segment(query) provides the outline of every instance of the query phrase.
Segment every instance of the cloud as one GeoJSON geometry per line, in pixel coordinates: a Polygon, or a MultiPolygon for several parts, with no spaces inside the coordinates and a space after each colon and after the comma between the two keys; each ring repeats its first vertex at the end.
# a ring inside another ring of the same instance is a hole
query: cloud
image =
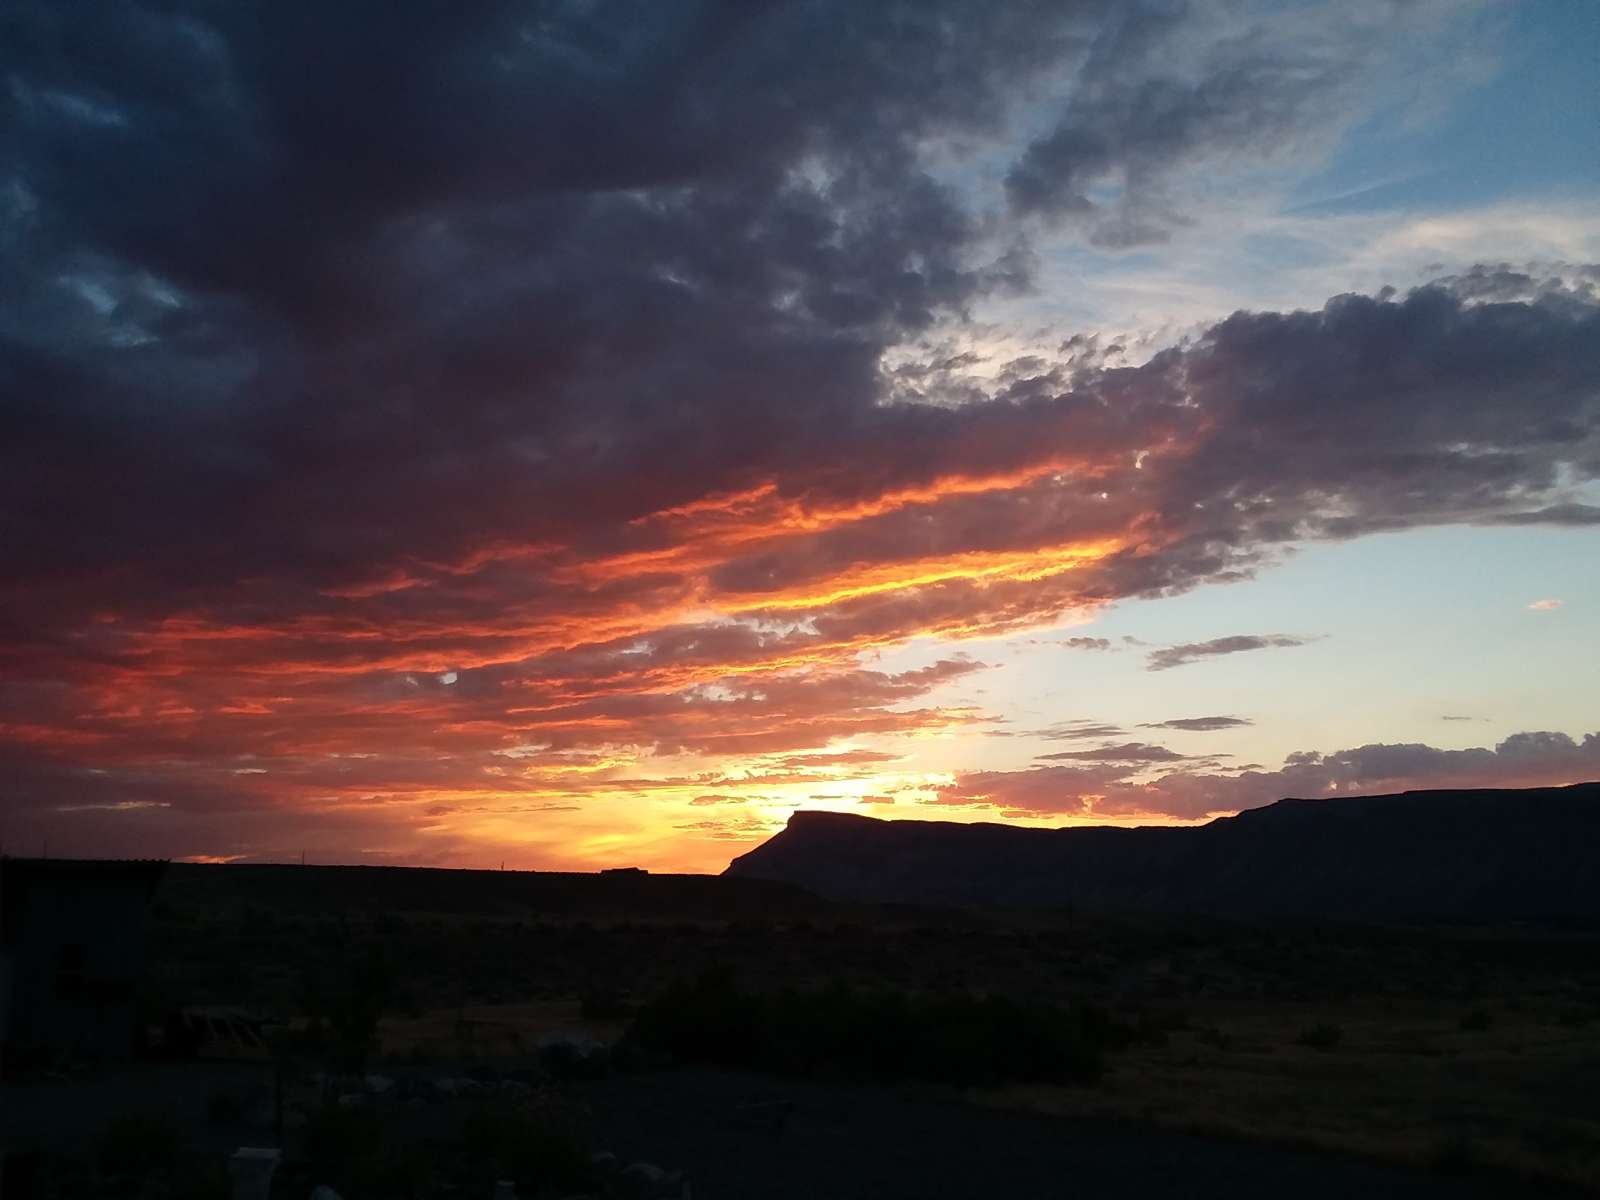
{"type": "Polygon", "coordinates": [[[954,783],[938,789],[933,798],[923,803],[939,806],[993,809],[1007,815],[1047,816],[1054,815],[1084,815],[1091,811],[1094,796],[1115,783],[1127,773],[1125,769],[1103,766],[1085,767],[1052,765],[1016,771],[973,771],[960,773],[954,783]]]}
{"type": "Polygon", "coordinates": [[[1533,601],[1527,607],[1534,611],[1554,611],[1563,607],[1563,601],[1555,598],[1546,598],[1533,601]]]}
{"type": "Polygon", "coordinates": [[[1600,778],[1600,731],[1577,740],[1559,731],[1516,733],[1492,748],[1445,750],[1419,744],[1372,744],[1327,754],[1305,751],[1289,755],[1278,770],[1247,769],[1225,774],[1215,769],[1181,769],[1150,775],[1150,762],[1135,758],[1083,767],[1055,765],[1012,771],[979,771],[959,773],[953,782],[937,790],[932,805],[987,809],[1012,817],[1044,818],[1070,816],[1199,818],[1257,807],[1285,797],[1315,798],[1334,795],[1390,792],[1422,788],[1557,785],[1600,778]]]}
{"type": "Polygon", "coordinates": [[[1100,651],[1109,650],[1112,644],[1109,639],[1098,637],[1073,636],[1065,639],[1059,643],[1063,648],[1079,650],[1100,651]]]}
{"type": "Polygon", "coordinates": [[[781,822],[774,822],[758,816],[747,815],[734,818],[700,820],[678,824],[674,828],[689,832],[696,836],[721,841],[760,841],[782,828],[781,822]]]}
{"type": "Polygon", "coordinates": [[[1303,645],[1315,639],[1274,634],[1270,635],[1236,635],[1198,643],[1188,643],[1167,647],[1151,652],[1147,657],[1147,669],[1154,671],[1170,669],[1210,657],[1276,647],[1291,647],[1303,645]]]}
{"type": "Polygon", "coordinates": [[[1525,301],[1545,297],[1558,299],[1576,285],[1591,290],[1600,285],[1600,268],[1580,263],[1555,263],[1520,269],[1507,262],[1495,265],[1478,264],[1459,274],[1440,277],[1438,283],[1467,299],[1497,302],[1525,301]]]}
{"type": "Polygon", "coordinates": [[[1126,4],[1087,41],[1079,71],[1080,85],[1047,131],[1037,136],[1007,174],[1005,184],[1012,207],[1023,212],[1086,223],[1092,242],[1112,250],[1165,241],[1185,223],[1181,197],[1184,171],[1205,175],[1202,164],[1247,160],[1253,166],[1324,150],[1339,132],[1371,111],[1380,77],[1421,69],[1414,46],[1434,43],[1447,32],[1452,6],[1420,5],[1407,9],[1359,2],[1342,10],[1243,5],[1197,30],[1187,19],[1188,7],[1126,4]]]}
{"type": "Polygon", "coordinates": [[[1536,524],[1579,528],[1600,525],[1600,506],[1573,502],[1549,505],[1524,512],[1506,514],[1487,520],[1486,524],[1513,526],[1532,525],[1536,524]]]}
{"type": "Polygon", "coordinates": [[[1109,745],[1087,750],[1057,752],[1037,756],[1040,760],[1130,763],[1146,763],[1180,761],[1187,757],[1165,747],[1143,743],[1127,743],[1120,745],[1109,745]]]}
{"type": "Polygon", "coordinates": [[[1125,731],[1119,727],[1105,723],[1079,719],[1060,723],[1040,729],[1029,731],[1028,736],[1054,741],[1100,739],[1123,736],[1125,731]]]}
{"type": "Polygon", "coordinates": [[[1253,720],[1231,716],[1206,716],[1202,717],[1171,719],[1160,722],[1141,724],[1141,728],[1165,729],[1192,732],[1210,732],[1253,725],[1253,720]]]}
{"type": "Polygon", "coordinates": [[[783,768],[796,769],[842,766],[875,765],[899,761],[904,755],[887,752],[861,749],[791,755],[775,760],[783,768]]]}

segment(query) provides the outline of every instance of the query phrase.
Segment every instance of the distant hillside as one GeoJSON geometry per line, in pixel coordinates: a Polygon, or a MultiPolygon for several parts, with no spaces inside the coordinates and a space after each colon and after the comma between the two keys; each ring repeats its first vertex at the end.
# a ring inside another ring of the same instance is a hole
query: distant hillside
{"type": "Polygon", "coordinates": [[[730,864],[727,875],[795,884],[836,900],[972,905],[1061,906],[1104,912],[1200,913],[1248,918],[1311,917],[1334,919],[1485,919],[1527,917],[1600,917],[1600,782],[1560,788],[1416,791],[1393,795],[1313,800],[1289,799],[1196,827],[1030,829],[1004,825],[882,820],[824,812],[795,812],[785,830],[730,864]]]}
{"type": "Polygon", "coordinates": [[[629,872],[579,873],[440,869],[375,866],[205,865],[170,863],[157,898],[174,911],[217,913],[247,906],[282,914],[427,914],[577,919],[607,918],[701,920],[804,916],[826,907],[815,897],[793,886],[758,879],[728,880],[713,876],[629,872]]]}

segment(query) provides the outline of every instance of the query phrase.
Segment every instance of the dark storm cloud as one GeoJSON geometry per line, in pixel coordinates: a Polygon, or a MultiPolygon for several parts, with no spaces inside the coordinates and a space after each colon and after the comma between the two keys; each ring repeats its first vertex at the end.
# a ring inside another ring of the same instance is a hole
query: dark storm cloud
{"type": "Polygon", "coordinates": [[[1301,646],[1314,639],[1275,634],[1271,635],[1235,635],[1197,643],[1186,643],[1152,651],[1147,657],[1147,669],[1153,671],[1169,669],[1213,657],[1268,648],[1301,646]]]}
{"type": "Polygon", "coordinates": [[[9,494],[59,516],[17,522],[8,546],[31,573],[102,570],[138,557],[194,586],[225,583],[235,572],[294,570],[336,580],[360,554],[452,552],[469,517],[489,536],[567,525],[556,518],[507,520],[578,500],[599,519],[628,516],[691,494],[690,480],[728,478],[764,448],[870,403],[878,349],[1013,276],[1006,260],[967,262],[973,221],[912,159],[914,139],[983,128],[998,118],[1004,94],[1060,52],[1046,5],[971,6],[480,5],[437,12],[359,4],[299,12],[174,6],[14,4],[5,13],[8,171],[6,368],[9,494]],[[117,502],[111,511],[73,520],[86,476],[117,502]],[[242,547],[230,533],[248,522],[280,530],[242,547]],[[629,471],[635,487],[619,495],[610,472],[629,471]]]}
{"type": "MultiPolygon", "coordinates": [[[[993,290],[1023,283],[1023,265],[917,157],[924,143],[993,129],[1030,79],[1053,71],[1072,113],[1101,102],[1106,79],[1146,77],[1186,37],[1210,48],[1155,121],[1231,128],[1228,99],[1264,77],[1299,76],[1309,55],[1332,77],[1353,71],[1368,51],[1336,41],[1287,50],[1270,30],[1221,41],[1179,11],[1085,4],[474,6],[445,15],[356,4],[306,12],[173,6],[12,4],[6,11],[4,132],[16,152],[0,189],[9,295],[3,322],[5,565],[46,614],[85,608],[85,596],[153,615],[230,598],[251,578],[263,609],[324,605],[326,592],[389,577],[409,560],[451,561],[498,542],[610,546],[634,516],[774,474],[844,498],[956,468],[1013,468],[1046,428],[1107,452],[1182,424],[1160,371],[1098,371],[1080,398],[1045,363],[1001,405],[963,414],[877,408],[879,352],[993,290]],[[1095,409],[1109,402],[1123,417],[1096,431],[1095,409]]],[[[964,524],[886,517],[874,548],[865,529],[783,552],[785,576],[919,540],[927,552],[1003,535],[993,497],[964,524]]],[[[1174,547],[1166,558],[1180,574],[1222,574],[1231,551],[1211,540],[1174,547]]],[[[1110,159],[1144,164],[1187,139],[1110,135],[1110,159]]],[[[734,589],[773,582],[769,562],[730,562],[717,578],[734,589]]],[[[1581,520],[1581,507],[1555,505],[1485,519],[1581,520]]],[[[1111,590],[1163,585],[1129,569],[1111,590]]],[[[388,597],[372,607],[403,610],[415,597],[388,597]]]]}
{"type": "Polygon", "coordinates": [[[1163,729],[1194,732],[1210,732],[1253,725],[1252,720],[1231,716],[1219,715],[1201,717],[1172,719],[1161,722],[1141,724],[1141,728],[1163,729]]]}
{"type": "MultiPolygon", "coordinates": [[[[876,413],[878,352],[994,289],[1022,283],[1023,267],[919,160],[921,146],[994,129],[1029,83],[1049,72],[1074,112],[1127,71],[1140,76],[1186,38],[1211,46],[1204,15],[1086,1],[1074,4],[481,4],[441,11],[358,3],[323,8],[10,4],[5,15],[8,276],[14,289],[4,325],[7,455],[8,566],[43,579],[137,569],[199,600],[245,576],[292,575],[326,585],[344,584],[356,561],[452,555],[469,525],[479,540],[593,537],[617,521],[773,470],[812,471],[862,442],[907,429],[909,446],[939,438],[935,420],[876,413]],[[88,505],[86,479],[111,503],[88,505]]],[[[1286,48],[1265,29],[1239,42],[1253,73],[1227,55],[1204,60],[1160,110],[1185,128],[1231,125],[1229,96],[1303,71],[1308,54],[1335,76],[1361,47],[1286,48]]],[[[1112,132],[1101,162],[1147,164],[1170,136],[1112,132]]],[[[141,578],[127,602],[154,596],[141,578]]]]}

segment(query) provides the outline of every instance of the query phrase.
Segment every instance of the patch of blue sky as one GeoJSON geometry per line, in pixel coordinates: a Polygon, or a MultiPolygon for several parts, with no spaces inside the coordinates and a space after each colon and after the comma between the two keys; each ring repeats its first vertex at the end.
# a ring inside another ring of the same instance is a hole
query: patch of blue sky
{"type": "Polygon", "coordinates": [[[1242,652],[1159,672],[1147,672],[1142,656],[1120,655],[1129,713],[1176,709],[1173,715],[1237,714],[1259,722],[1246,740],[1267,758],[1296,749],[1332,750],[1374,741],[1484,744],[1522,729],[1555,729],[1576,735],[1600,728],[1600,711],[1589,675],[1573,659],[1573,646],[1600,646],[1600,529],[1446,527],[1307,546],[1246,582],[1201,587],[1178,597],[1124,602],[1078,634],[1119,639],[1127,634],[1160,645],[1198,642],[1239,634],[1285,634],[1318,637],[1309,645],[1242,652]],[[1542,612],[1528,607],[1541,599],[1560,599],[1561,608],[1542,612]],[[1442,723],[1445,715],[1470,715],[1478,721],[1442,723]]]}
{"type": "Polygon", "coordinates": [[[918,761],[929,769],[1023,768],[1039,754],[1096,745],[1098,741],[1065,742],[1027,736],[1030,732],[1076,719],[1123,728],[1126,740],[1158,742],[1185,753],[1227,753],[1235,765],[1258,762],[1275,769],[1289,752],[1312,750],[1325,753],[1375,742],[1415,742],[1444,747],[1491,746],[1515,731],[1554,730],[1577,737],[1600,729],[1592,678],[1597,662],[1578,662],[1573,647],[1600,647],[1600,529],[1485,528],[1457,526],[1306,545],[1244,582],[1201,586],[1181,595],[1123,602],[1104,609],[1089,624],[958,645],[921,640],[883,655],[879,669],[910,670],[962,650],[994,667],[940,689],[937,704],[969,704],[1003,717],[1001,738],[964,730],[939,743],[919,742],[918,761]],[[1148,671],[1148,652],[1161,646],[1256,634],[1284,634],[1312,639],[1305,644],[1209,657],[1171,670],[1148,671]],[[1251,726],[1203,735],[1140,727],[1143,723],[1216,714],[1249,718],[1251,726]],[[1073,650],[1059,644],[1071,636],[1107,638],[1110,650],[1073,650]],[[1560,599],[1560,608],[1540,610],[1530,604],[1560,599]]]}
{"type": "Polygon", "coordinates": [[[1600,6],[1591,0],[1536,0],[1507,7],[1500,30],[1499,69],[1475,85],[1465,88],[1429,122],[1399,121],[1393,108],[1383,109],[1349,132],[1324,167],[1300,181],[1291,192],[1291,211],[1305,215],[1351,213],[1396,208],[1457,209],[1534,196],[1585,194],[1600,188],[1600,6]]]}

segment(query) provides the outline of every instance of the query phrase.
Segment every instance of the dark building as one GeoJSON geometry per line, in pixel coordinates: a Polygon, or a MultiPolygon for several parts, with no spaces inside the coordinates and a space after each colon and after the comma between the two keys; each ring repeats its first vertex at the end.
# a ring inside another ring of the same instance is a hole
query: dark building
{"type": "Polygon", "coordinates": [[[136,989],[143,969],[146,910],[166,864],[161,861],[106,861],[0,858],[0,1050],[6,1057],[103,1059],[128,1057],[135,1049],[137,1032],[136,989]]]}

